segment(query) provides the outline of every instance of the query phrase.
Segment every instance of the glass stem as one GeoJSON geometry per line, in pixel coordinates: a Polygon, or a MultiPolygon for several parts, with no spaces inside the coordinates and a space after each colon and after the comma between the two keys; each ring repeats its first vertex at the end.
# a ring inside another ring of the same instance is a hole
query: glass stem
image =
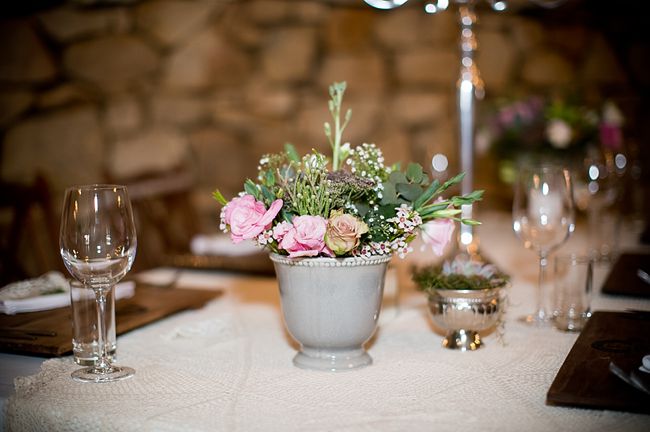
{"type": "Polygon", "coordinates": [[[109,362],[106,344],[107,336],[107,329],[105,317],[106,311],[107,294],[113,287],[111,286],[95,289],[95,291],[97,306],[98,334],[99,356],[98,362],[94,369],[99,373],[109,373],[111,366],[109,362]]]}
{"type": "Polygon", "coordinates": [[[539,255],[539,273],[537,295],[537,308],[535,314],[535,319],[540,322],[547,320],[548,316],[545,307],[545,301],[546,273],[548,261],[548,254],[545,252],[541,252],[539,255]]]}

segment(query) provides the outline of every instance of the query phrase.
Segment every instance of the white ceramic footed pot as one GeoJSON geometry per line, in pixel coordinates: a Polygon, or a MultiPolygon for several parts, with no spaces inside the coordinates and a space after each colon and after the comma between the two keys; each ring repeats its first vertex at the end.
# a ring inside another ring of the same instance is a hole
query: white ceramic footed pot
{"type": "Polygon", "coordinates": [[[344,371],[369,365],[373,362],[363,346],[374,333],[380,312],[386,269],[391,256],[374,256],[370,258],[355,257],[347,258],[291,258],[271,253],[270,257],[274,264],[279,284],[284,322],[290,334],[300,345],[300,350],[293,360],[294,364],[300,368],[331,371],[344,371]]]}

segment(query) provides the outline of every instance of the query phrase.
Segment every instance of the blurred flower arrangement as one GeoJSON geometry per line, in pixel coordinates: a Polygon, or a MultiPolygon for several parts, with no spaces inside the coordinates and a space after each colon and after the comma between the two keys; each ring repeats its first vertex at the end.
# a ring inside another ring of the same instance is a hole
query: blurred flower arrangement
{"type": "Polygon", "coordinates": [[[353,114],[349,108],[342,117],[342,101],[346,86],[346,82],[332,84],[329,89],[329,108],[333,122],[325,122],[324,131],[332,149],[331,161],[323,154],[315,150],[301,158],[291,144],[285,144],[284,152],[264,155],[259,162],[257,180],[246,180],[243,192],[229,201],[217,189],[212,196],[222,205],[220,229],[229,233],[234,244],[250,239],[269,251],[292,257],[327,257],[366,256],[396,254],[403,258],[412,248],[408,245],[421,233],[424,244],[431,247],[434,253],[441,255],[454,230],[456,221],[467,224],[479,224],[474,220],[460,218],[461,206],[481,200],[483,191],[475,191],[465,195],[444,199],[442,194],[463,179],[462,173],[441,184],[436,180],[431,182],[419,164],[411,163],[403,171],[399,165],[385,166],[381,150],[373,144],[365,143],[354,148],[342,141],[342,135],[353,114]]]}
{"type": "Polygon", "coordinates": [[[575,103],[567,98],[543,98],[536,95],[523,99],[499,103],[497,107],[477,133],[477,149],[479,153],[491,152],[500,161],[507,161],[502,165],[500,174],[503,180],[511,179],[514,172],[514,162],[525,159],[582,158],[590,151],[596,150],[605,153],[621,152],[623,145],[622,127],[625,119],[618,107],[612,101],[607,101],[598,109],[575,103]]]}

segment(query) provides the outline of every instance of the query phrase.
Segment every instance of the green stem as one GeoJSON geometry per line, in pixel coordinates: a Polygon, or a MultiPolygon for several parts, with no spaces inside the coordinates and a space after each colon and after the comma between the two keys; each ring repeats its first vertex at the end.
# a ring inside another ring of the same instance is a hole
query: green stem
{"type": "Polygon", "coordinates": [[[341,142],[343,130],[346,126],[349,119],[348,114],[343,125],[341,123],[340,115],[343,96],[346,88],[346,82],[341,83],[334,83],[330,88],[330,93],[331,99],[329,105],[331,114],[334,121],[334,131],[329,130],[329,126],[326,124],[326,134],[329,134],[330,144],[332,145],[333,155],[332,161],[333,171],[339,170],[341,163],[341,142]],[[331,136],[333,132],[333,141],[331,136]]]}
{"type": "MultiPolygon", "coordinates": [[[[333,171],[337,171],[339,168],[339,162],[340,142],[342,133],[340,129],[340,114],[339,105],[335,104],[336,108],[335,109],[334,117],[335,123],[335,134],[333,154],[333,171]]],[[[340,103],[340,99],[338,102],[340,103]]]]}

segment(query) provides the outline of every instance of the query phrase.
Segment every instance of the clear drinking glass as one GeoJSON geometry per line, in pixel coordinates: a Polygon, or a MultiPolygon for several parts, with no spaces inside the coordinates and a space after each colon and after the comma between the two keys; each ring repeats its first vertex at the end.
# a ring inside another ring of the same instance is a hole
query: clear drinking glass
{"type": "Polygon", "coordinates": [[[537,309],[531,314],[523,317],[523,321],[530,324],[541,326],[548,325],[550,317],[545,306],[546,297],[545,293],[546,275],[549,254],[567,240],[575,228],[575,214],[571,176],[568,169],[554,165],[542,164],[544,165],[525,165],[519,168],[514,190],[513,214],[513,228],[518,237],[524,242],[524,246],[537,252],[539,260],[539,274],[537,290],[537,309]]]}
{"type": "Polygon", "coordinates": [[[107,310],[107,300],[114,289],[115,284],[124,277],[131,267],[135,258],[137,243],[131,204],[125,187],[116,185],[87,185],[72,187],[66,190],[63,208],[60,235],[60,252],[67,270],[77,280],[93,290],[97,304],[97,313],[98,345],[100,349],[100,358],[94,366],[78,370],[72,373],[73,380],[87,382],[109,382],[130,377],[136,372],[131,368],[111,364],[107,351],[107,338],[108,326],[106,317],[107,313],[114,314],[114,309],[107,310]]]}
{"type": "Polygon", "coordinates": [[[566,255],[555,256],[554,265],[555,290],[554,295],[554,324],[556,328],[566,331],[581,331],[591,315],[590,306],[593,288],[593,274],[594,258],[590,256],[566,255]]]}

